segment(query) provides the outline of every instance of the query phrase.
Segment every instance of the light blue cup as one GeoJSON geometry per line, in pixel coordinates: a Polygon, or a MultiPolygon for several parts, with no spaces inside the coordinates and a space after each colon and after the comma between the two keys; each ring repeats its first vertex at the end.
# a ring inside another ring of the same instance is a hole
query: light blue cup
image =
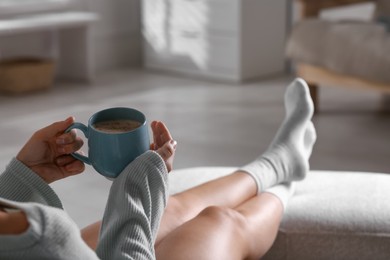
{"type": "Polygon", "coordinates": [[[88,121],[88,126],[78,122],[76,122],[67,129],[66,133],[72,129],[80,129],[88,140],[88,157],[77,153],[71,155],[80,160],[87,164],[92,165],[98,173],[109,178],[116,178],[122,171],[125,167],[137,157],[150,149],[150,142],[146,118],[143,113],[135,109],[122,107],[116,107],[103,110],[94,114],[88,121]],[[111,120],[135,120],[141,123],[141,126],[131,131],[119,133],[112,133],[100,131],[93,127],[94,123],[111,120]]]}

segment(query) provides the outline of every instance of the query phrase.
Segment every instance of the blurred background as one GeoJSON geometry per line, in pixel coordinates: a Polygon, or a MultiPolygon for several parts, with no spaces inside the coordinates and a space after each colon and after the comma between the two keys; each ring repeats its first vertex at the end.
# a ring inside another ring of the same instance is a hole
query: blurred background
{"type": "MultiPolygon", "coordinates": [[[[162,120],[167,124],[178,144],[175,168],[207,166],[240,166],[260,155],[268,146],[284,117],[283,97],[286,86],[297,76],[302,77],[309,83],[317,107],[313,120],[318,137],[310,162],[312,169],[390,173],[390,121],[389,112],[390,68],[389,1],[337,0],[142,0],[0,0],[0,166],[3,170],[35,130],[72,115],[85,124],[92,114],[107,107],[120,106],[134,107],[144,112],[149,120],[162,120]]],[[[109,181],[87,166],[86,173],[52,184],[69,213],[80,227],[101,218],[110,185],[109,181]]]]}

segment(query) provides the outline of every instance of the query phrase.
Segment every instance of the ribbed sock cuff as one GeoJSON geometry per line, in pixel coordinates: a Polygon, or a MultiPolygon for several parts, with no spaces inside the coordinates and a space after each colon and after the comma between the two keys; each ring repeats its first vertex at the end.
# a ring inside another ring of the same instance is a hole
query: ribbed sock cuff
{"type": "Polygon", "coordinates": [[[272,187],[264,191],[265,193],[269,193],[272,194],[278,198],[281,202],[285,211],[286,210],[289,199],[292,197],[295,191],[295,183],[291,182],[287,183],[283,183],[272,187]]]}

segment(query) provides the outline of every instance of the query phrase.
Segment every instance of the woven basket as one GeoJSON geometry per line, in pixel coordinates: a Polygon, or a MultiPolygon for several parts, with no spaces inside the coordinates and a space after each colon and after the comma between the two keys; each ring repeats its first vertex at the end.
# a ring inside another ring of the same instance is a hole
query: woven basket
{"type": "Polygon", "coordinates": [[[32,91],[47,89],[52,86],[54,75],[54,62],[50,60],[39,59],[31,58],[24,58],[22,59],[16,59],[12,60],[0,61],[0,91],[11,94],[19,94],[32,91]]]}

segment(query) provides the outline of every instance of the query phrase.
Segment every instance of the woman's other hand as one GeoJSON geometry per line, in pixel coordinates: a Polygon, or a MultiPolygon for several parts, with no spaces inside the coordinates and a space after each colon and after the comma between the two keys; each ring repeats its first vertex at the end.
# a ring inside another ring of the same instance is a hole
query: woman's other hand
{"type": "Polygon", "coordinates": [[[165,124],[160,121],[153,121],[151,124],[153,135],[153,142],[150,147],[150,148],[158,153],[163,159],[167,167],[169,173],[173,168],[173,164],[176,147],[177,143],[172,137],[168,129],[165,124]]]}

